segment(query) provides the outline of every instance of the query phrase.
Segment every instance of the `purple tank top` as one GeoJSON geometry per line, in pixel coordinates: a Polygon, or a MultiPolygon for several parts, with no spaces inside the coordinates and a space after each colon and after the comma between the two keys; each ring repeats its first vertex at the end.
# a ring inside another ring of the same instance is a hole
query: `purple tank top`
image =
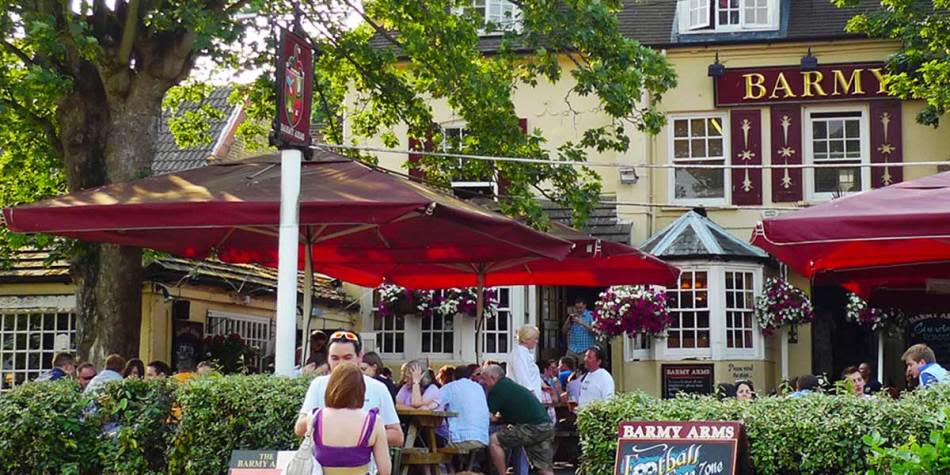
{"type": "Polygon", "coordinates": [[[372,447],[367,444],[375,426],[378,408],[372,408],[364,419],[363,429],[357,446],[349,447],[328,446],[323,444],[321,435],[322,417],[322,410],[317,410],[313,433],[313,456],[323,467],[339,468],[348,467],[357,467],[369,464],[371,459],[372,447]]]}

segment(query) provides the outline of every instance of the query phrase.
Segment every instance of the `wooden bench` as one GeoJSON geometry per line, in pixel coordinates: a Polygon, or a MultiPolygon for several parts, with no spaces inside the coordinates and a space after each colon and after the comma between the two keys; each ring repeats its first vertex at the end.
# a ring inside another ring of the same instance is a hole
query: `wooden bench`
{"type": "Polygon", "coordinates": [[[468,447],[462,446],[450,446],[438,449],[439,453],[448,455],[449,457],[460,456],[460,457],[467,456],[467,461],[464,462],[464,472],[457,472],[457,475],[471,473],[476,459],[479,454],[484,452],[487,448],[487,446],[472,446],[468,447]]]}

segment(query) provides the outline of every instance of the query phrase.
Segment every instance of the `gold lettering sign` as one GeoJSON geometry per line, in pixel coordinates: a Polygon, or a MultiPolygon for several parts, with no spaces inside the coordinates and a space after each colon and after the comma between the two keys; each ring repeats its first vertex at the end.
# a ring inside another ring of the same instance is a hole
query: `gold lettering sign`
{"type": "Polygon", "coordinates": [[[729,68],[723,75],[715,77],[715,103],[717,107],[789,102],[814,102],[853,99],[857,100],[882,99],[890,97],[885,86],[886,74],[883,63],[861,63],[857,64],[826,64],[819,66],[816,70],[802,71],[798,64],[780,67],[748,68],[729,68]]]}
{"type": "Polygon", "coordinates": [[[832,95],[836,96],[841,94],[839,91],[839,85],[842,87],[845,95],[852,94],[857,95],[864,94],[862,87],[862,75],[863,69],[854,69],[851,74],[850,79],[845,79],[844,73],[840,70],[834,70],[834,89],[832,95]],[[853,85],[854,91],[850,92],[853,85]]]}
{"type": "Polygon", "coordinates": [[[749,74],[744,74],[743,77],[745,80],[745,94],[744,99],[759,99],[765,96],[767,90],[764,86],[765,76],[758,73],[753,73],[749,74]]]}
{"type": "Polygon", "coordinates": [[[780,97],[777,95],[779,91],[782,91],[784,95],[781,98],[796,97],[796,94],[794,93],[785,76],[784,73],[779,73],[776,79],[775,84],[773,88],[772,93],[769,97],[773,99],[780,98],[780,97]]]}
{"type": "Polygon", "coordinates": [[[801,97],[814,97],[813,90],[817,91],[819,96],[825,96],[827,95],[821,85],[821,81],[824,79],[824,75],[819,71],[808,71],[802,72],[803,84],[804,90],[801,97]]]}

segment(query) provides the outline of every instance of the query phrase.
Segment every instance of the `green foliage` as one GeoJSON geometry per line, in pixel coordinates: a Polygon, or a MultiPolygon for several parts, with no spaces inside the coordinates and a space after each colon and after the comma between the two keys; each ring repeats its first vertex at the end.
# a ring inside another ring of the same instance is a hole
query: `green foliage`
{"type": "MultiPolygon", "coordinates": [[[[894,39],[901,43],[901,50],[888,59],[888,76],[885,83],[890,93],[902,99],[915,99],[925,101],[927,106],[917,115],[918,122],[936,127],[941,116],[950,109],[950,14],[950,0],[881,0],[881,8],[857,15],[850,20],[847,26],[847,31],[864,33],[874,38],[894,39]]],[[[858,0],[832,0],[838,7],[857,6],[858,0]]]]}
{"type": "Polygon", "coordinates": [[[911,393],[896,401],[885,398],[860,399],[851,396],[811,395],[799,398],[765,397],[749,403],[732,400],[719,401],[711,397],[682,397],[670,400],[659,400],[640,393],[624,394],[609,401],[590,405],[579,412],[578,425],[583,453],[581,473],[592,474],[611,473],[614,462],[618,422],[625,420],[728,420],[743,421],[749,439],[751,459],[756,473],[765,474],[798,473],[860,473],[871,467],[868,457],[875,450],[865,443],[865,437],[876,433],[882,449],[884,441],[905,441],[910,436],[924,439],[933,429],[945,428],[943,420],[937,417],[950,402],[950,384],[929,390],[911,393]]]}
{"type": "Polygon", "coordinates": [[[225,111],[217,108],[210,104],[208,100],[214,90],[212,86],[206,83],[191,83],[193,84],[174,86],[167,92],[163,101],[163,110],[172,116],[168,119],[168,127],[174,136],[178,147],[184,149],[196,147],[210,143],[213,137],[209,135],[212,121],[222,120],[225,116],[225,111]]]}
{"type": "Polygon", "coordinates": [[[887,440],[876,432],[865,436],[864,441],[871,451],[869,462],[874,468],[869,474],[888,474],[907,475],[925,473],[950,473],[950,424],[947,424],[947,419],[950,415],[950,409],[944,409],[943,413],[938,415],[939,424],[942,428],[933,430],[928,441],[920,444],[915,436],[910,436],[906,442],[896,447],[886,447],[887,440]]]}
{"type": "Polygon", "coordinates": [[[0,415],[5,421],[0,427],[0,463],[4,473],[129,474],[225,474],[231,450],[237,449],[290,450],[299,445],[299,438],[293,435],[293,426],[310,380],[306,378],[283,378],[261,375],[251,376],[201,377],[181,385],[171,380],[148,381],[132,379],[106,385],[95,399],[97,410],[91,411],[93,399],[81,394],[77,385],[71,381],[26,384],[0,396],[0,415]]]}

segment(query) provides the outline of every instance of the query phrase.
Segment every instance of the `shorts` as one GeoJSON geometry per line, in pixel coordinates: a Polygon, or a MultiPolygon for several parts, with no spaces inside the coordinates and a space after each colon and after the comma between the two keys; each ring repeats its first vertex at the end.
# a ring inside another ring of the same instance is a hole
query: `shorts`
{"type": "Polygon", "coordinates": [[[553,449],[554,429],[553,424],[546,423],[536,425],[530,424],[510,425],[499,430],[495,434],[501,446],[505,448],[512,448],[523,447],[532,466],[539,471],[553,471],[553,449]]]}

